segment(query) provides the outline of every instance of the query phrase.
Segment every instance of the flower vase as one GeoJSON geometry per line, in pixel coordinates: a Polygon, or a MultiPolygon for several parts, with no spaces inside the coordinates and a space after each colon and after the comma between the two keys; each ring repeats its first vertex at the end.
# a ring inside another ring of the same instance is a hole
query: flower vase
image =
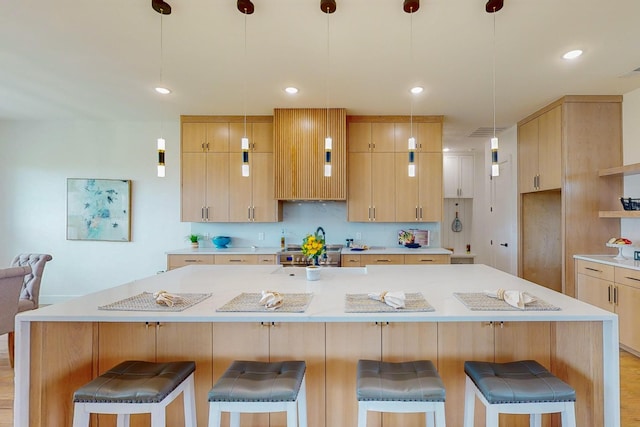
{"type": "Polygon", "coordinates": [[[310,265],[306,267],[306,277],[308,281],[316,281],[320,279],[320,275],[321,269],[319,265],[310,265]]]}

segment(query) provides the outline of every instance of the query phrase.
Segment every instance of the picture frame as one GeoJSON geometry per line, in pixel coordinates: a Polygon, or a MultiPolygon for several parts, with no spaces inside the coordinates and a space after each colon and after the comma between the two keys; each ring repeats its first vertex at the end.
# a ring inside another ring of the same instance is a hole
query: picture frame
{"type": "Polygon", "coordinates": [[[67,240],[113,241],[124,242],[131,241],[131,180],[115,179],[77,178],[67,178],[67,240]]]}

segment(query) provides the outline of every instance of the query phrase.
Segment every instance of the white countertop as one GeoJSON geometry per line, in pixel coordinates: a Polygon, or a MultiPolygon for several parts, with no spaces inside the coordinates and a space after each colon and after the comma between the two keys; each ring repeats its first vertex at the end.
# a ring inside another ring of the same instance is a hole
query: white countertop
{"type": "Polygon", "coordinates": [[[281,251],[281,248],[277,247],[259,247],[234,247],[222,248],[210,247],[186,248],[171,250],[166,252],[167,255],[196,255],[237,254],[275,255],[281,251]]]}
{"type": "Polygon", "coordinates": [[[614,259],[615,255],[574,255],[574,259],[579,259],[587,261],[597,262],[618,267],[622,267],[636,270],[640,270],[640,261],[636,261],[631,258],[620,260],[614,259]]]}
{"type": "Polygon", "coordinates": [[[193,265],[156,275],[65,302],[18,314],[17,321],[113,321],[220,322],[262,321],[293,322],[400,321],[454,322],[459,321],[570,321],[599,320],[616,322],[616,315],[530,282],[481,264],[462,265],[417,265],[371,266],[364,268],[322,268],[321,280],[313,282],[306,281],[304,268],[276,266],[249,266],[193,265]],[[454,296],[453,292],[480,292],[486,289],[497,289],[522,290],[558,307],[561,311],[470,311],[454,296]],[[285,293],[313,293],[312,301],[304,313],[246,313],[215,312],[220,307],[243,292],[258,292],[262,290],[273,290],[285,293]],[[344,313],[345,294],[394,291],[420,292],[436,310],[432,312],[344,313]],[[152,292],[163,290],[173,293],[213,293],[211,297],[181,312],[123,311],[98,310],[98,306],[105,305],[144,292],[152,292]]]}

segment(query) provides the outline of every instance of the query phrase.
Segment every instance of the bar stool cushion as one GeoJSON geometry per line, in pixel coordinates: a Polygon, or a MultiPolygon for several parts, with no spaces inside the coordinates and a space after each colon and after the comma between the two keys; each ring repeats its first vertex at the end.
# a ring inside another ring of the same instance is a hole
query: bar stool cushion
{"type": "Polygon", "coordinates": [[[98,403],[159,403],[185,380],[189,375],[195,371],[195,361],[185,361],[161,363],[157,363],[142,361],[125,361],[112,368],[75,391],[73,398],[73,402],[98,403]]]}
{"type": "Polygon", "coordinates": [[[291,402],[296,400],[306,369],[305,361],[264,362],[250,361],[234,361],[209,392],[208,397],[209,402],[291,402]]]}
{"type": "Polygon", "coordinates": [[[431,361],[425,360],[395,363],[372,360],[359,360],[357,368],[357,401],[422,401],[445,402],[445,390],[444,385],[435,367],[431,361]]]}
{"type": "Polygon", "coordinates": [[[506,363],[496,363],[472,361],[466,361],[464,365],[465,372],[491,404],[510,403],[551,402],[567,402],[576,400],[576,394],[573,388],[552,374],[536,361],[529,360],[506,363]]]}

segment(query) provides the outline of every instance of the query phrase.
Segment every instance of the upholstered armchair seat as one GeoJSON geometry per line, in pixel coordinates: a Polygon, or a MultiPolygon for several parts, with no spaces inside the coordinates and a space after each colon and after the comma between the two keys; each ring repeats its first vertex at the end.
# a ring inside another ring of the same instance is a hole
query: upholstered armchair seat
{"type": "Polygon", "coordinates": [[[11,263],[12,267],[29,265],[31,268],[31,272],[25,276],[23,285],[20,297],[20,301],[18,311],[21,312],[39,308],[39,296],[43,272],[45,265],[48,261],[52,260],[52,256],[48,254],[37,254],[23,253],[16,256],[11,263]]]}

